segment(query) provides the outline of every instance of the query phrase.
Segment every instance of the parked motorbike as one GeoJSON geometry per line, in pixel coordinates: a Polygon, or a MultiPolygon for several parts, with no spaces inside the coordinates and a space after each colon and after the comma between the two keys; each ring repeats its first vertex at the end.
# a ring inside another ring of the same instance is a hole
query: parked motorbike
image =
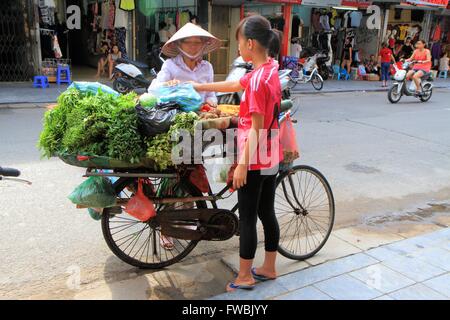
{"type": "Polygon", "coordinates": [[[394,63],[394,67],[396,71],[394,77],[395,81],[392,86],[388,93],[388,98],[390,102],[394,104],[399,102],[403,95],[408,96],[413,96],[420,99],[422,102],[426,102],[430,100],[433,92],[433,87],[432,80],[431,76],[425,76],[421,78],[421,85],[422,93],[417,95],[415,84],[411,80],[410,87],[408,87],[407,82],[407,78],[406,76],[408,72],[417,61],[411,61],[409,62],[403,62],[403,69],[398,68],[394,63]]]}
{"type": "Polygon", "coordinates": [[[113,71],[113,88],[120,93],[124,94],[137,89],[146,89],[151,85],[151,80],[146,79],[144,75],[145,71],[149,70],[151,74],[154,78],[161,69],[164,60],[160,55],[159,47],[154,47],[151,52],[148,53],[148,59],[152,67],[150,70],[149,64],[139,62],[124,58],[120,58],[116,61],[118,62],[113,71]]]}
{"type": "MultiPolygon", "coordinates": [[[[253,70],[252,64],[245,62],[242,57],[237,57],[233,63],[231,70],[227,76],[225,81],[236,81],[242,78],[246,74],[253,70]]],[[[218,101],[219,104],[226,104],[239,105],[241,101],[242,96],[242,92],[236,92],[234,93],[217,93],[218,101]]],[[[291,97],[290,89],[288,85],[289,81],[289,75],[292,71],[287,69],[279,71],[279,76],[281,84],[282,92],[282,99],[285,100],[290,99],[291,97]]]]}

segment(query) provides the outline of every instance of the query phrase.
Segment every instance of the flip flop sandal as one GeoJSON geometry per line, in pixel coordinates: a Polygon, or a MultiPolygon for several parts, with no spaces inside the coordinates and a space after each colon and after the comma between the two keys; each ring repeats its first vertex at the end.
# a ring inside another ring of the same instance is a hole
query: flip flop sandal
{"type": "Polygon", "coordinates": [[[161,236],[160,239],[160,243],[161,247],[162,247],[166,250],[173,250],[174,248],[174,244],[167,238],[163,236],[161,236]]]}
{"type": "Polygon", "coordinates": [[[233,291],[238,290],[236,289],[247,290],[253,290],[255,286],[256,285],[237,285],[233,282],[230,282],[227,287],[233,289],[233,291]]]}
{"type": "Polygon", "coordinates": [[[265,281],[274,280],[277,278],[273,278],[267,277],[263,275],[259,275],[256,273],[256,269],[254,266],[251,270],[252,275],[254,278],[255,279],[261,281],[265,281]]]}

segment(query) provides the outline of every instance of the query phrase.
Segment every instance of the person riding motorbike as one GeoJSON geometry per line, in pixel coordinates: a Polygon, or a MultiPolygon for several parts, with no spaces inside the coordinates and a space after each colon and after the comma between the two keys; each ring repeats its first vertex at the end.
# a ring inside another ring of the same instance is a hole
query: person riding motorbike
{"type": "MultiPolygon", "coordinates": [[[[214,81],[214,73],[212,65],[207,61],[203,60],[203,56],[217,49],[221,46],[221,41],[205,30],[198,26],[191,23],[187,23],[170,38],[165,44],[162,49],[162,54],[171,58],[166,60],[162,66],[161,70],[151,84],[148,91],[154,90],[163,85],[174,85],[184,82],[209,83],[214,81]]],[[[217,106],[217,98],[214,92],[200,92],[204,102],[212,106],[217,106]]]]}
{"type": "Polygon", "coordinates": [[[411,62],[411,61],[415,62],[413,69],[408,72],[407,77],[408,81],[412,78],[415,84],[416,88],[416,94],[420,96],[422,92],[421,87],[421,79],[425,76],[429,76],[431,71],[432,63],[432,58],[430,50],[426,48],[426,44],[424,40],[418,40],[415,45],[416,49],[410,58],[405,61],[411,62]]]}

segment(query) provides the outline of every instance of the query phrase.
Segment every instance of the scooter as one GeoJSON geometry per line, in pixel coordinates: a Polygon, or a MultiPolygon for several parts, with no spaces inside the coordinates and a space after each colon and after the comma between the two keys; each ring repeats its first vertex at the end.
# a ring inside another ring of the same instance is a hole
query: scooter
{"type": "MultiPolygon", "coordinates": [[[[143,71],[150,69],[149,65],[128,59],[124,58],[120,58],[116,61],[118,62],[113,71],[113,89],[120,93],[124,94],[140,88],[146,89],[150,86],[151,80],[146,79],[143,71]]],[[[148,59],[153,67],[150,71],[151,77],[156,77],[158,71],[160,70],[164,60],[159,53],[158,48],[154,48],[148,55],[148,59]]]]}
{"type": "Polygon", "coordinates": [[[408,72],[412,67],[416,61],[412,61],[410,62],[403,62],[403,69],[398,68],[394,63],[394,67],[396,71],[394,77],[395,81],[392,86],[388,93],[388,98],[390,102],[394,104],[399,102],[403,95],[408,96],[413,96],[420,99],[422,102],[426,102],[430,100],[433,92],[433,87],[432,80],[431,76],[426,76],[421,78],[421,85],[422,93],[417,95],[415,85],[412,80],[409,89],[407,85],[407,80],[406,76],[408,72]]]}
{"type": "MultiPolygon", "coordinates": [[[[253,65],[245,62],[241,56],[237,57],[231,67],[232,67],[230,73],[226,76],[226,81],[236,81],[240,79],[248,73],[253,70],[253,65]]],[[[218,104],[224,104],[239,105],[242,97],[242,92],[236,92],[234,93],[217,93],[216,95],[218,98],[218,104]]],[[[279,71],[279,76],[281,84],[282,94],[282,99],[285,100],[290,99],[291,97],[290,89],[288,85],[290,80],[289,76],[292,70],[286,69],[279,71]]]]}

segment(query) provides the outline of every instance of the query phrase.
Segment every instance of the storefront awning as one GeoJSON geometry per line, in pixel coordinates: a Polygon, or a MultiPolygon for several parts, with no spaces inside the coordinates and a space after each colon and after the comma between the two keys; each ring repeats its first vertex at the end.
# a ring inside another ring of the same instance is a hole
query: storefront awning
{"type": "Polygon", "coordinates": [[[449,4],[449,0],[408,0],[404,2],[407,4],[421,6],[425,6],[441,8],[446,8],[449,4]]]}

